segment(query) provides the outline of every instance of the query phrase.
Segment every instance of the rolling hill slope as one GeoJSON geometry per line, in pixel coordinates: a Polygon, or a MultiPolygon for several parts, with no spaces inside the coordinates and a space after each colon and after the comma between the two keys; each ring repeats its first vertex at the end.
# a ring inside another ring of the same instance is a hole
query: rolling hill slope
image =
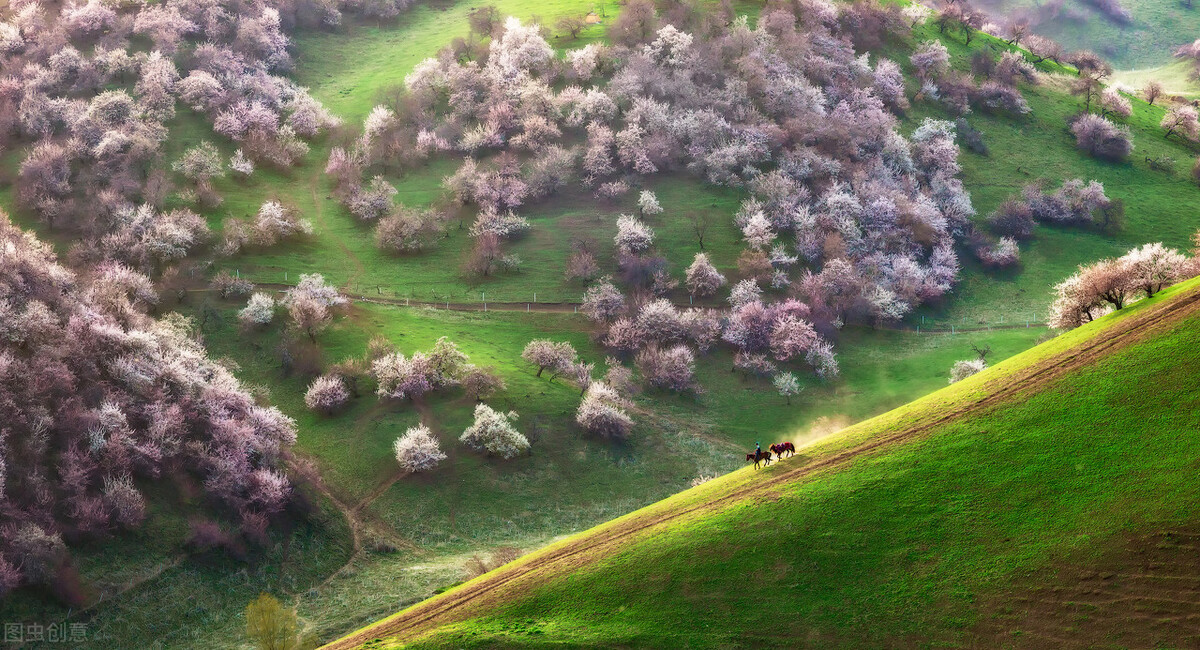
{"type": "Polygon", "coordinates": [[[1200,532],[1200,486],[1194,479],[1200,455],[1196,393],[1200,379],[1200,280],[1194,280],[1019,355],[983,373],[851,429],[760,472],[741,470],[546,548],[331,644],[330,648],[418,646],[836,646],[1193,647],[1200,639],[1194,606],[1200,586],[1196,541],[1200,532]]]}

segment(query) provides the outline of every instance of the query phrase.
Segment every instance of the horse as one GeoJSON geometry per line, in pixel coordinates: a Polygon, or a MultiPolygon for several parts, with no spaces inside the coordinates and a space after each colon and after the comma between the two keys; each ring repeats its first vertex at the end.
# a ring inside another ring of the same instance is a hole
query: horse
{"type": "Polygon", "coordinates": [[[771,463],[771,451],[760,451],[756,453],[745,454],[747,462],[754,462],[755,469],[759,468],[760,463],[767,465],[771,463]]]}
{"type": "Polygon", "coordinates": [[[792,442],[783,442],[770,445],[769,449],[776,454],[779,458],[783,457],[785,452],[790,456],[795,454],[795,448],[792,442]]]}

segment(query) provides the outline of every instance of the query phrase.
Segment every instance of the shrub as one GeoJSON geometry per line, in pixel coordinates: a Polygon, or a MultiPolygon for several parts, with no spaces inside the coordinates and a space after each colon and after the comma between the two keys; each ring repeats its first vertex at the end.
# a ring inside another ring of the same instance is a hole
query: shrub
{"type": "Polygon", "coordinates": [[[467,579],[472,579],[518,559],[523,554],[519,548],[506,546],[496,549],[487,561],[478,555],[473,555],[465,564],[464,568],[467,579]]]}
{"type": "Polygon", "coordinates": [[[134,485],[130,475],[127,474],[115,477],[105,477],[104,484],[104,501],[113,514],[113,518],[123,527],[131,529],[140,524],[145,517],[145,502],[144,498],[134,485]]]}
{"type": "Polygon", "coordinates": [[[263,650],[292,650],[299,645],[299,621],[295,610],[286,608],[274,597],[264,592],[245,608],[246,634],[263,650]]]}
{"type": "Polygon", "coordinates": [[[965,119],[960,117],[955,120],[955,128],[958,135],[967,148],[974,153],[984,156],[989,155],[989,150],[983,139],[981,132],[976,129],[965,119]]]}
{"type": "Polygon", "coordinates": [[[1032,237],[1035,225],[1033,211],[1027,202],[1016,200],[1009,200],[1001,204],[994,213],[987,218],[987,222],[992,231],[999,235],[1020,240],[1027,240],[1032,237]]]}
{"type": "Polygon", "coordinates": [[[983,243],[976,248],[976,254],[984,265],[991,268],[1000,268],[1015,265],[1019,260],[1019,250],[1016,240],[1010,237],[1003,237],[994,244],[983,243]]]}

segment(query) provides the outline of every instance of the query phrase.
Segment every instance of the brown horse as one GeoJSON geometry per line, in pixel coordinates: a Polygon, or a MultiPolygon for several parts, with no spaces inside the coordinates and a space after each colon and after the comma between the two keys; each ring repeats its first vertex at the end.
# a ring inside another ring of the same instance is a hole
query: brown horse
{"type": "Polygon", "coordinates": [[[783,457],[785,452],[790,456],[795,454],[795,448],[792,442],[783,442],[770,445],[769,449],[776,454],[779,458],[783,457]]]}
{"type": "Polygon", "coordinates": [[[755,469],[759,468],[760,463],[767,465],[771,463],[771,451],[760,451],[757,453],[751,453],[746,455],[747,462],[754,462],[755,469]]]}

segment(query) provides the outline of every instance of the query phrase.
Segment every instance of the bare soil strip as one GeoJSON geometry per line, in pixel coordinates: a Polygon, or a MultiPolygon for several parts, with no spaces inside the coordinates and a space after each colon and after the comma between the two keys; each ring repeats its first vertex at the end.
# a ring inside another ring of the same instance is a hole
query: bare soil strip
{"type": "Polygon", "coordinates": [[[1128,535],[1100,553],[1098,557],[1067,558],[1016,582],[1007,592],[990,598],[981,608],[984,614],[972,633],[982,647],[1051,648],[1077,649],[1104,647],[1200,648],[1200,528],[1182,529],[1158,526],[1154,532],[1128,535]]]}
{"type": "Polygon", "coordinates": [[[1035,392],[1063,376],[1186,318],[1200,309],[1200,289],[1195,289],[1170,301],[1152,307],[1113,326],[1104,333],[1073,348],[996,379],[989,383],[985,394],[977,399],[963,402],[940,414],[932,414],[903,429],[878,435],[853,447],[784,471],[775,471],[708,502],[665,512],[657,511],[605,526],[595,532],[537,554],[527,561],[509,569],[502,568],[452,591],[414,606],[390,618],[331,643],[324,648],[335,650],[357,647],[373,639],[389,637],[413,638],[434,627],[464,619],[496,602],[501,602],[511,594],[524,592],[555,575],[566,573],[591,561],[595,557],[611,554],[615,547],[630,542],[652,528],[700,513],[709,513],[748,499],[765,496],[775,489],[822,471],[842,467],[861,457],[897,443],[912,440],[955,420],[970,416],[1004,403],[1020,393],[1035,392]]]}

